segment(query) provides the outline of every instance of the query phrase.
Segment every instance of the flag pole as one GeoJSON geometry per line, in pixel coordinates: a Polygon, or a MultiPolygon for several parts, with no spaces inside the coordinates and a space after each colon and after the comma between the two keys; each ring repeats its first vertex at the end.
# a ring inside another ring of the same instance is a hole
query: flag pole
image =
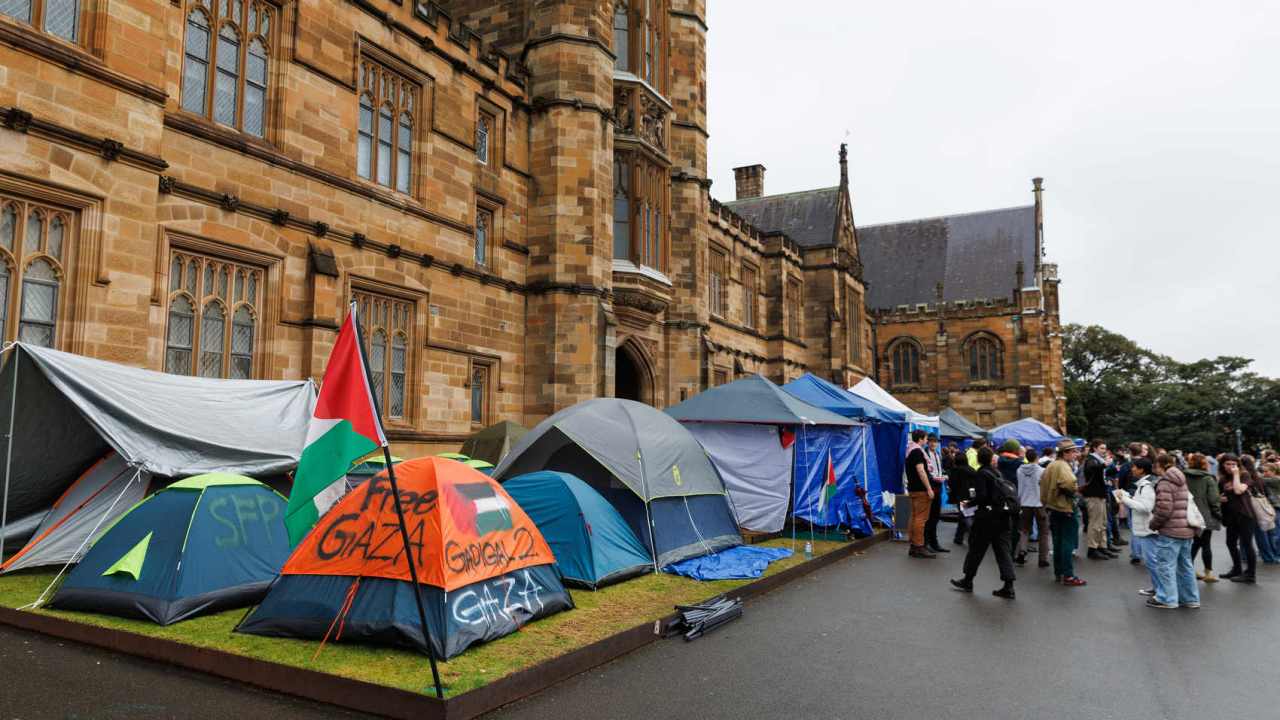
{"type": "Polygon", "coordinates": [[[4,560],[4,552],[7,530],[7,516],[9,496],[14,424],[16,409],[16,397],[18,389],[18,364],[20,355],[16,350],[16,344],[10,343],[3,351],[13,351],[13,378],[11,402],[9,409],[9,419],[6,440],[7,447],[5,457],[3,507],[0,511],[0,561],[4,560]]]}
{"type": "Polygon", "coordinates": [[[443,699],[443,691],[425,611],[425,606],[414,557],[411,550],[411,545],[389,445],[385,438],[385,432],[382,427],[381,413],[376,394],[372,391],[373,385],[361,335],[356,303],[352,301],[349,311],[353,321],[357,346],[365,379],[369,389],[369,395],[374,407],[374,415],[380,431],[382,448],[405,556],[408,566],[419,618],[430,664],[434,688],[438,699],[443,699]]]}

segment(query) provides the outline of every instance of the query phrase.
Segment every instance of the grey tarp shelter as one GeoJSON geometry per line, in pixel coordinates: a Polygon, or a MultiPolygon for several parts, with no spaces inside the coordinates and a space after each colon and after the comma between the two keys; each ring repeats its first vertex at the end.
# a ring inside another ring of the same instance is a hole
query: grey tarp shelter
{"type": "Polygon", "coordinates": [[[477,431],[462,444],[461,453],[472,459],[482,460],[496,465],[528,431],[524,426],[509,420],[504,420],[477,431]]]}
{"type": "Polygon", "coordinates": [[[938,415],[940,423],[940,437],[950,439],[972,440],[987,437],[987,431],[952,408],[946,407],[938,415]]]}
{"type": "MultiPolygon", "coordinates": [[[[217,471],[260,477],[280,476],[294,468],[304,443],[316,392],[312,381],[229,380],[188,377],[150,371],[17,342],[6,349],[0,375],[0,432],[11,432],[11,442],[0,447],[4,455],[0,471],[3,496],[0,502],[0,548],[2,552],[10,517],[27,535],[40,526],[51,507],[85,470],[113,452],[134,471],[131,477],[145,486],[152,478],[179,478],[217,471]]],[[[48,553],[49,562],[69,562],[88,536],[82,536],[48,553]]],[[[123,514],[130,506],[115,503],[113,514],[123,514]]],[[[84,531],[110,524],[110,517],[84,531]]]]}
{"type": "Polygon", "coordinates": [[[742,541],[730,509],[724,484],[705,452],[688,430],[673,418],[643,403],[613,398],[600,398],[584,401],[553,414],[531,429],[496,467],[492,476],[499,481],[543,469],[574,474],[602,494],[620,513],[651,554],[657,567],[739,545],[742,541]]]}
{"type": "Polygon", "coordinates": [[[793,502],[794,445],[781,442],[779,428],[799,433],[798,427],[806,427],[810,433],[831,433],[848,437],[856,422],[798,399],[758,373],[706,390],[664,411],[686,425],[702,445],[718,469],[732,500],[732,506],[740,527],[754,532],[773,533],[783,529],[788,508],[793,502]]]}

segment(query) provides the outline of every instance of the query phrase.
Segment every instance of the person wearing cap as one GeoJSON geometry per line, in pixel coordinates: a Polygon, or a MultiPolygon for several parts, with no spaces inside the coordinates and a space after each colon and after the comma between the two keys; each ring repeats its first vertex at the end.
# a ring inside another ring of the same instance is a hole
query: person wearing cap
{"type": "Polygon", "coordinates": [[[1095,439],[1088,444],[1089,452],[1083,462],[1083,485],[1081,492],[1086,504],[1088,558],[1096,560],[1113,559],[1118,556],[1110,551],[1107,540],[1107,504],[1106,500],[1108,492],[1105,479],[1105,471],[1107,464],[1105,457],[1106,447],[1105,443],[1095,439]]]}
{"type": "Polygon", "coordinates": [[[1052,538],[1052,554],[1056,581],[1068,587],[1084,586],[1086,582],[1075,575],[1073,555],[1079,541],[1079,522],[1076,513],[1076,501],[1078,486],[1071,464],[1078,454],[1078,449],[1070,439],[1062,439],[1057,446],[1057,459],[1046,468],[1040,479],[1041,501],[1049,517],[1049,525],[1052,538]]]}

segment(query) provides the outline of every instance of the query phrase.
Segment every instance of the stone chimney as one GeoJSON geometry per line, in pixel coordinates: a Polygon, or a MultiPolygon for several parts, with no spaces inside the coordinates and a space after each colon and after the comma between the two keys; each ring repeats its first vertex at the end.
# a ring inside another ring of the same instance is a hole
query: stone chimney
{"type": "Polygon", "coordinates": [[[1037,276],[1037,284],[1039,283],[1042,264],[1042,259],[1044,255],[1044,221],[1042,197],[1043,187],[1043,177],[1038,177],[1032,178],[1035,210],[1035,272],[1037,276]]]}
{"type": "Polygon", "coordinates": [[[764,196],[764,179],[765,167],[760,164],[756,164],[734,168],[736,187],[736,199],[740,200],[764,196]]]}

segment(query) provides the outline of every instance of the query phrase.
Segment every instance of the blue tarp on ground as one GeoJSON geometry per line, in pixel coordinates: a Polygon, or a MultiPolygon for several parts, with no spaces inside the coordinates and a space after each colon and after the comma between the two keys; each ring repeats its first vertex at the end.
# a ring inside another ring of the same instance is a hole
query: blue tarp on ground
{"type": "Polygon", "coordinates": [[[1016,439],[1023,447],[1032,447],[1038,450],[1054,446],[1065,437],[1046,424],[1032,418],[1024,418],[991,429],[990,434],[991,443],[997,448],[1009,439],[1016,439]]]}
{"type": "Polygon", "coordinates": [[[758,578],[764,573],[770,563],[793,555],[793,551],[786,548],[779,548],[743,545],[720,551],[714,554],[685,560],[665,566],[664,572],[692,578],[701,581],[758,578]]]}
{"type": "Polygon", "coordinates": [[[572,475],[551,471],[540,471],[516,476],[503,483],[503,487],[536,525],[551,549],[565,581],[592,589],[650,571],[653,564],[647,550],[621,516],[601,495],[580,479],[572,475]]]}
{"type": "Polygon", "coordinates": [[[862,419],[870,423],[872,442],[875,448],[876,470],[868,474],[867,483],[868,499],[876,519],[886,519],[892,517],[892,505],[885,503],[882,492],[901,493],[908,425],[906,414],[882,407],[807,372],[801,377],[783,386],[784,390],[805,401],[846,417],[862,419]]]}
{"type": "Polygon", "coordinates": [[[871,429],[866,425],[850,428],[800,427],[797,434],[794,476],[794,516],[820,527],[846,526],[864,537],[872,532],[871,523],[864,510],[858,488],[868,489],[869,480],[877,475],[877,462],[869,436],[871,429]],[[836,494],[828,504],[821,506],[822,489],[827,477],[828,455],[833,466],[837,479],[836,494]]]}

